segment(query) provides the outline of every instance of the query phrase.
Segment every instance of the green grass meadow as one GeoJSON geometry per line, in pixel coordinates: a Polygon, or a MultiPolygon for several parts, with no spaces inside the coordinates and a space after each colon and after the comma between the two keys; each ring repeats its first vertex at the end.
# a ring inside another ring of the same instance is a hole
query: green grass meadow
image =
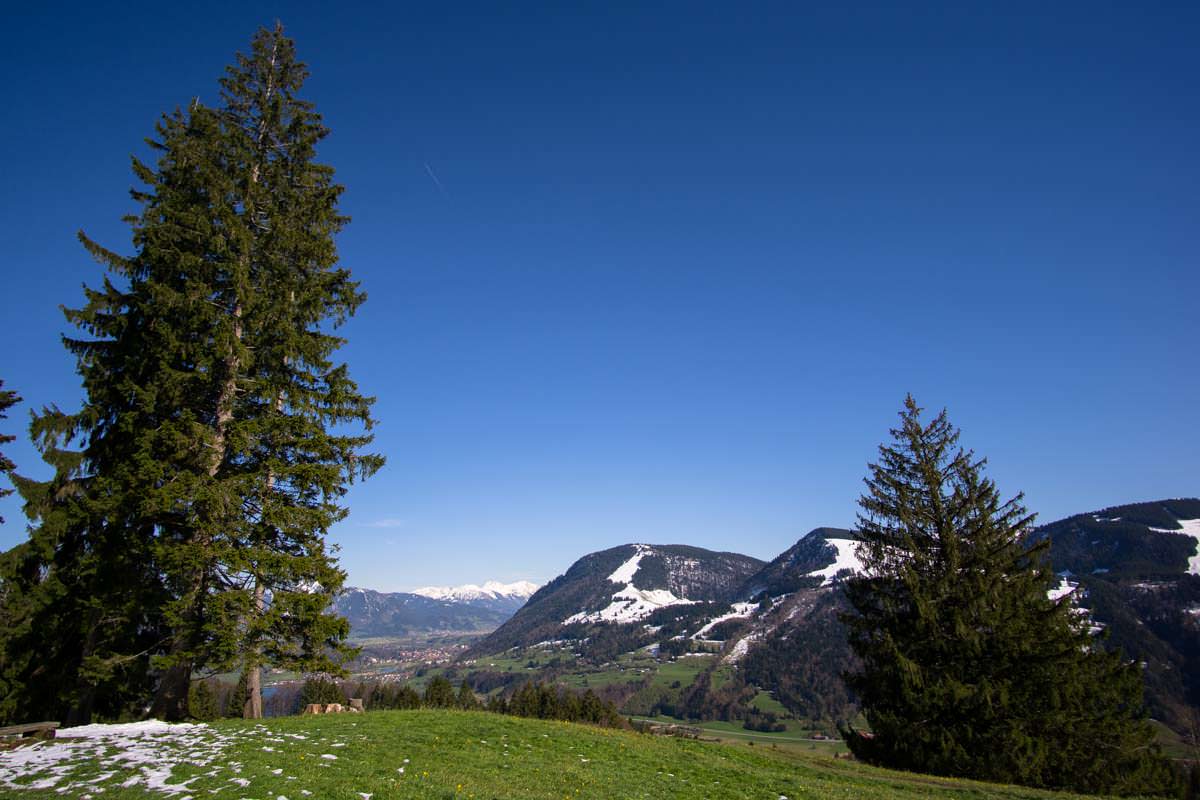
{"type": "MultiPolygon", "coordinates": [[[[203,733],[212,740],[209,750],[193,742],[174,751],[168,745],[154,760],[155,767],[172,766],[167,784],[188,783],[173,796],[226,798],[383,800],[390,798],[569,800],[576,798],[716,799],[883,798],[1065,798],[1071,795],[892,772],[800,750],[692,741],[564,723],[515,718],[479,712],[422,710],[216,723],[203,733]],[[211,763],[189,763],[205,750],[211,763]],[[214,759],[212,749],[224,747],[214,759]]],[[[141,766],[121,768],[116,748],[100,756],[78,757],[49,785],[52,772],[31,770],[0,789],[0,795],[27,798],[139,798],[157,795],[138,782],[141,766]]],[[[64,739],[37,746],[50,749],[70,744],[64,739]]]]}

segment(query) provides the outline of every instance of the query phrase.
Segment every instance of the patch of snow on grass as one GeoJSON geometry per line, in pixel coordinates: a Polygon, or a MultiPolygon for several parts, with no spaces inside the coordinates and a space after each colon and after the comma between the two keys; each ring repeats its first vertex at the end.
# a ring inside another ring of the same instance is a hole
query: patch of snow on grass
{"type": "Polygon", "coordinates": [[[206,725],[190,723],[169,723],[153,719],[139,722],[116,724],[96,724],[59,729],[56,738],[121,738],[137,736],[186,733],[206,729],[206,725]]]}
{"type": "Polygon", "coordinates": [[[170,724],[155,720],[115,725],[92,725],[61,729],[56,739],[0,753],[0,789],[54,788],[61,795],[83,786],[100,793],[105,787],[97,785],[115,775],[116,771],[106,771],[99,777],[83,778],[83,774],[94,764],[134,772],[119,783],[123,788],[141,787],[148,791],[177,794],[189,791],[188,784],[199,775],[179,783],[169,783],[173,766],[185,759],[197,767],[208,766],[220,759],[226,746],[234,741],[236,735],[217,733],[204,724],[170,724]],[[81,770],[79,780],[75,779],[76,769],[81,770]]]}

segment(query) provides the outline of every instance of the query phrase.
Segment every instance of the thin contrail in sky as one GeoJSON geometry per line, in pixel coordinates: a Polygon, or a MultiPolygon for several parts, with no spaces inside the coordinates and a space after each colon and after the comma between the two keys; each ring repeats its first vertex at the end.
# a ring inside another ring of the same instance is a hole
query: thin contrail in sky
{"type": "Polygon", "coordinates": [[[449,197],[448,193],[429,164],[428,162],[423,162],[425,169],[443,196],[448,198],[449,197]]]}

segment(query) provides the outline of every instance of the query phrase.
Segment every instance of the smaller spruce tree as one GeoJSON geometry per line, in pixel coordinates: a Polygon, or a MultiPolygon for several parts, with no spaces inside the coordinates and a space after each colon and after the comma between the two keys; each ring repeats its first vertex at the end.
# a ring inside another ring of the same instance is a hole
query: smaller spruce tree
{"type": "Polygon", "coordinates": [[[302,687],[300,697],[300,704],[301,708],[311,704],[347,704],[347,699],[345,693],[335,680],[326,674],[306,679],[302,687]]]}
{"type": "Polygon", "coordinates": [[[249,693],[247,677],[244,672],[240,674],[238,682],[225,698],[224,716],[230,718],[242,718],[249,693]]]}
{"type": "Polygon", "coordinates": [[[405,685],[396,690],[393,708],[408,710],[417,709],[421,707],[422,701],[420,694],[414,689],[407,685],[405,685]]]}
{"type": "Polygon", "coordinates": [[[459,708],[465,710],[475,710],[479,705],[474,693],[467,681],[463,679],[460,685],[456,699],[456,703],[459,708]]]}
{"type": "Polygon", "coordinates": [[[189,692],[189,715],[196,720],[207,722],[214,720],[219,716],[217,705],[217,699],[208,682],[200,680],[193,683],[189,692]]]}
{"type": "Polygon", "coordinates": [[[994,482],[983,475],[985,461],[958,447],[959,432],[942,412],[926,424],[915,401],[908,396],[891,444],[881,446],[879,462],[870,466],[857,529],[863,573],[845,582],[846,595],[854,612],[843,617],[862,667],[845,677],[857,695],[872,732],[845,731],[847,743],[858,758],[889,767],[1046,787],[1110,793],[1173,792],[1177,779],[1158,751],[1143,711],[1141,671],[1118,654],[1105,652],[1072,610],[1069,600],[1053,601],[1047,595],[1055,579],[1047,560],[1048,542],[1027,544],[1032,517],[1021,504],[1021,495],[1003,502],[994,482]]]}
{"type": "Polygon", "coordinates": [[[426,689],[424,697],[424,705],[431,708],[453,708],[456,704],[456,696],[451,683],[443,676],[438,675],[431,680],[426,689]]]}

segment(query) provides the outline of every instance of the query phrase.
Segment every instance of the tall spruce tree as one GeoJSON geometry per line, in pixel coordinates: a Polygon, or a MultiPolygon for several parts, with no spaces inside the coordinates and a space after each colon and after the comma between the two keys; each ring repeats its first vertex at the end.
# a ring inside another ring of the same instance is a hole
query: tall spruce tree
{"type": "MultiPolygon", "coordinates": [[[[108,271],[99,289],[85,289],[85,305],[64,312],[82,335],[63,340],[76,359],[85,394],[83,407],[74,415],[50,406],[35,417],[30,432],[55,476],[46,482],[18,481],[31,524],[30,540],[7,555],[5,621],[13,630],[0,655],[12,673],[9,695],[20,698],[13,706],[60,714],[70,723],[142,710],[160,672],[150,660],[168,648],[182,621],[168,617],[181,592],[171,582],[192,559],[196,597],[210,591],[216,544],[182,553],[178,545],[195,540],[192,532],[213,517],[213,509],[227,510],[207,484],[213,460],[209,446],[215,418],[212,401],[225,384],[221,344],[227,325],[219,301],[230,281],[219,257],[224,233],[205,213],[212,197],[222,198],[216,119],[198,103],[161,118],[150,146],[159,156],[154,168],[134,158],[133,170],[147,188],[130,192],[142,211],[130,217],[135,254],[121,257],[79,233],[82,244],[108,271]]],[[[207,622],[196,614],[186,624],[198,628],[207,622]]],[[[225,512],[223,520],[233,529],[234,515],[225,512]]]]}
{"type": "Polygon", "coordinates": [[[1048,543],[1025,544],[1033,516],[1021,505],[1022,495],[1003,501],[994,483],[982,474],[986,461],[958,447],[959,431],[950,424],[944,411],[925,425],[916,402],[909,396],[890,444],[881,446],[879,462],[871,465],[857,531],[864,572],[846,583],[846,594],[854,612],[843,617],[862,668],[845,678],[859,698],[871,732],[845,731],[854,754],[873,763],[910,770],[1093,792],[1144,793],[1172,791],[1176,778],[1157,750],[1142,707],[1142,680],[1138,666],[1104,650],[1066,600],[1053,601],[1047,594],[1055,579],[1046,561],[1048,543]]]}
{"type": "Polygon", "coordinates": [[[110,276],[67,316],[87,337],[66,340],[84,380],[85,402],[77,414],[47,408],[33,423],[33,436],[56,474],[49,482],[17,481],[33,524],[29,541],[5,555],[0,574],[0,714],[60,711],[70,721],[128,712],[152,698],[151,714],[177,720],[186,716],[189,684],[195,672],[242,667],[248,676],[248,714],[262,714],[257,678],[263,664],[336,672],[347,655],[347,624],[326,611],[344,579],[323,536],[346,512],[338,503],[349,481],[379,469],[381,457],[360,452],[371,436],[343,434],[346,422],[371,427],[370,404],[333,356],[343,341],[330,333],[366,299],[338,262],[331,236],[344,225],[330,168],[314,163],[315,145],[327,133],[310,104],[295,98],[306,72],[279,26],[256,33],[249,56],[241,57],[222,83],[222,107],[209,108],[197,102],[162,119],[150,144],[158,156],[153,166],[134,159],[134,174],[147,186],[132,193],[142,210],[130,218],[135,254],[125,258],[79,235],[110,276]]]}
{"type": "Polygon", "coordinates": [[[342,187],[333,182],[333,169],[315,161],[315,147],[328,133],[312,104],[297,97],[308,71],[295,57],[294,46],[278,26],[255,34],[249,55],[240,55],[221,82],[221,107],[213,112],[221,201],[210,200],[210,219],[229,244],[220,261],[225,276],[218,301],[225,323],[218,345],[221,381],[214,395],[206,487],[213,501],[183,538],[172,542],[176,600],[167,612],[176,635],[151,713],[170,718],[181,717],[189,675],[202,665],[225,667],[234,655],[247,677],[246,717],[262,716],[260,669],[265,663],[302,671],[338,672],[352,651],[344,645],[349,625],[327,609],[345,579],[325,544],[325,532],[347,512],[339,503],[349,481],[370,475],[384,463],[380,456],[360,452],[372,437],[335,432],[351,422],[370,430],[372,398],[362,396],[344,364],[335,363],[332,356],[345,341],[330,332],[351,316],[366,297],[339,262],[332,238],[348,220],[336,210],[342,187]]]}
{"type": "Polygon", "coordinates": [[[0,669],[5,674],[4,707],[13,716],[53,714],[71,724],[141,710],[157,676],[149,661],[169,639],[164,610],[170,598],[160,544],[187,527],[198,506],[189,493],[195,461],[206,458],[201,437],[213,377],[207,345],[215,315],[210,285],[216,273],[209,257],[212,240],[191,211],[209,194],[205,165],[211,162],[212,120],[198,105],[162,117],[150,145],[160,156],[154,169],[134,158],[133,170],[148,188],[131,192],[142,213],[126,218],[133,230],[134,256],[122,257],[79,234],[85,249],[108,269],[99,288],[85,288],[85,304],[63,312],[80,334],[63,342],[76,359],[85,395],[82,409],[72,414],[50,406],[34,416],[30,435],[55,474],[46,482],[16,480],[31,524],[29,540],[6,554],[3,566],[4,598],[0,610],[7,633],[0,651],[0,669]]]}
{"type": "Polygon", "coordinates": [[[235,568],[245,587],[241,647],[250,692],[245,716],[262,716],[260,668],[264,662],[304,672],[337,672],[339,661],[349,655],[346,620],[327,613],[329,602],[345,580],[325,547],[324,534],[347,513],[338,502],[348,482],[371,474],[384,463],[380,456],[360,453],[372,437],[332,432],[335,428],[354,421],[369,431],[371,398],[363,397],[344,366],[331,359],[344,340],[331,334],[366,298],[345,268],[339,268],[333,237],[348,220],[336,208],[343,187],[334,183],[332,168],[315,162],[315,147],[328,133],[312,104],[297,97],[308,71],[296,58],[293,44],[278,25],[255,35],[249,55],[240,55],[222,80],[222,125],[234,162],[241,165],[239,184],[248,249],[244,258],[253,288],[244,305],[245,326],[255,342],[231,428],[246,445],[232,459],[235,473],[244,480],[240,493],[249,523],[235,568]]]}

